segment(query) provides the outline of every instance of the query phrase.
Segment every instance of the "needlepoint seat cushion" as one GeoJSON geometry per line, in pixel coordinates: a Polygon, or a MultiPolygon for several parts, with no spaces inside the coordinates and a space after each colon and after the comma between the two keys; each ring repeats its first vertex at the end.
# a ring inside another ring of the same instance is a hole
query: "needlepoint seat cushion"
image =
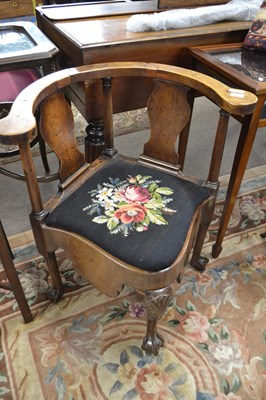
{"type": "Polygon", "coordinates": [[[160,271],[170,266],[175,260],[182,248],[192,219],[197,207],[210,196],[210,191],[206,188],[166,173],[143,166],[135,162],[127,162],[118,158],[109,161],[75,192],[51,212],[46,221],[47,225],[76,233],[86,238],[121,260],[146,271],[160,271]]]}

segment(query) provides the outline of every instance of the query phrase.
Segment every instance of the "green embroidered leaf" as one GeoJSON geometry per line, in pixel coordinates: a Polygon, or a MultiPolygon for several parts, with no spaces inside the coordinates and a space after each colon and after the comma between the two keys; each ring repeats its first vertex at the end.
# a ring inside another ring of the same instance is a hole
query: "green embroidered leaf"
{"type": "Polygon", "coordinates": [[[221,383],[221,391],[227,395],[228,394],[232,391],[230,389],[230,385],[229,382],[224,378],[222,378],[221,383]]]}
{"type": "Polygon", "coordinates": [[[148,187],[148,191],[151,193],[153,193],[158,187],[159,186],[155,183],[153,183],[148,187]]]}
{"type": "Polygon", "coordinates": [[[156,193],[164,194],[165,195],[169,195],[173,194],[173,190],[171,188],[165,187],[159,187],[156,189],[156,193]]]}
{"type": "Polygon", "coordinates": [[[162,215],[155,211],[151,210],[147,210],[147,214],[151,222],[155,224],[162,225],[166,225],[167,223],[167,222],[162,216],[162,215]]]}
{"type": "Polygon", "coordinates": [[[236,393],[241,387],[241,381],[239,376],[235,373],[233,373],[233,377],[232,381],[231,392],[236,393]]]}
{"type": "Polygon", "coordinates": [[[159,210],[163,208],[164,206],[165,205],[161,202],[159,202],[152,200],[148,201],[150,202],[145,203],[145,208],[148,209],[155,210],[159,210]]]}
{"type": "Polygon", "coordinates": [[[116,312],[112,312],[114,313],[109,313],[104,316],[104,317],[99,320],[99,321],[103,323],[108,322],[116,318],[117,314],[116,312]]]}
{"type": "Polygon", "coordinates": [[[178,314],[185,315],[186,313],[186,311],[182,308],[178,306],[176,306],[176,310],[180,313],[178,314]]]}
{"type": "Polygon", "coordinates": [[[221,335],[220,333],[221,339],[225,340],[223,339],[228,339],[229,337],[229,332],[227,327],[225,326],[224,326],[221,331],[221,335]]]}
{"type": "Polygon", "coordinates": [[[218,318],[211,318],[210,320],[209,318],[209,323],[212,325],[217,325],[221,323],[222,321],[223,323],[223,320],[218,318]]]}
{"type": "Polygon", "coordinates": [[[123,310],[119,307],[115,306],[111,306],[110,309],[112,309],[114,311],[120,311],[123,310]]]}
{"type": "Polygon", "coordinates": [[[106,216],[109,217],[113,217],[114,215],[115,210],[106,210],[105,213],[106,216]]]}
{"type": "Polygon", "coordinates": [[[180,323],[180,321],[178,320],[171,320],[167,322],[169,323],[168,324],[173,327],[175,327],[179,325],[180,323]]]}
{"type": "Polygon", "coordinates": [[[147,180],[153,178],[150,176],[144,176],[138,175],[137,179],[140,185],[141,184],[142,184],[146,182],[147,180]]]}
{"type": "Polygon", "coordinates": [[[128,203],[124,201],[120,201],[116,203],[116,208],[119,208],[124,205],[127,205],[128,203]]]}
{"type": "Polygon", "coordinates": [[[158,203],[162,205],[163,205],[163,200],[161,195],[156,191],[154,194],[153,192],[152,199],[152,200],[156,202],[156,204],[158,203]]]}
{"type": "Polygon", "coordinates": [[[130,304],[128,300],[124,299],[122,302],[124,308],[127,309],[128,309],[130,304]]]}
{"type": "Polygon", "coordinates": [[[208,334],[209,338],[213,341],[211,342],[217,343],[219,342],[219,338],[215,331],[211,328],[208,330],[208,334]]]}
{"type": "Polygon", "coordinates": [[[207,352],[209,352],[209,348],[207,344],[205,343],[198,343],[198,347],[204,351],[207,352]]]}
{"type": "Polygon", "coordinates": [[[106,223],[108,220],[106,216],[98,216],[92,219],[92,221],[96,223],[101,224],[106,223]]]}
{"type": "Polygon", "coordinates": [[[126,314],[128,312],[126,311],[121,311],[121,312],[117,314],[116,319],[118,320],[122,320],[126,314]]]}
{"type": "Polygon", "coordinates": [[[185,305],[187,309],[187,310],[191,311],[195,311],[196,309],[196,308],[193,303],[188,300],[185,305]]]}
{"type": "Polygon", "coordinates": [[[114,229],[119,224],[119,220],[115,218],[110,218],[107,223],[107,227],[110,231],[114,229]]]}

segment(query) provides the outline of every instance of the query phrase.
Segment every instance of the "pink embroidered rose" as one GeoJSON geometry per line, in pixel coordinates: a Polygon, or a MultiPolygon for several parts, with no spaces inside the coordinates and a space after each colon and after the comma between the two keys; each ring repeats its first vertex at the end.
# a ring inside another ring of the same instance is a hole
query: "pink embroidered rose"
{"type": "Polygon", "coordinates": [[[145,203],[146,202],[149,200],[150,200],[151,196],[149,192],[146,188],[140,187],[141,186],[130,185],[123,190],[122,194],[126,201],[131,202],[145,203]]]}
{"type": "Polygon", "coordinates": [[[121,206],[118,210],[115,211],[114,216],[115,218],[120,219],[122,223],[127,224],[133,222],[139,222],[144,220],[146,215],[146,208],[141,205],[137,203],[131,203],[133,204],[125,205],[121,206]]]}
{"type": "Polygon", "coordinates": [[[170,376],[165,372],[160,369],[158,365],[152,364],[146,367],[145,367],[139,372],[135,381],[135,388],[138,393],[141,400],[168,400],[170,396],[169,389],[168,391],[168,386],[171,382],[170,376]]]}
{"type": "Polygon", "coordinates": [[[208,322],[208,318],[195,311],[190,311],[181,317],[179,327],[191,338],[199,342],[200,342],[204,341],[208,339],[208,335],[207,332],[210,327],[210,323],[208,322]]]}

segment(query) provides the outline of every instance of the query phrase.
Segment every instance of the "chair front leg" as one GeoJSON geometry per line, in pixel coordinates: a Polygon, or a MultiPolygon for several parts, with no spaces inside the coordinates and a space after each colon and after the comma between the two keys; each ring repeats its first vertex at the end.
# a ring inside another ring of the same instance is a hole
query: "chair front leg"
{"type": "Polygon", "coordinates": [[[168,304],[173,294],[171,286],[165,288],[152,291],[146,291],[144,300],[147,312],[147,327],[145,336],[143,340],[142,347],[148,354],[158,355],[160,347],[163,346],[164,342],[162,336],[157,333],[157,324],[158,320],[162,317],[166,310],[168,304]]]}
{"type": "Polygon", "coordinates": [[[57,262],[55,252],[47,252],[47,253],[43,255],[54,285],[54,287],[49,289],[47,293],[47,295],[48,299],[54,303],[57,303],[60,299],[61,298],[63,293],[63,289],[61,277],[59,271],[58,263],[57,262]]]}

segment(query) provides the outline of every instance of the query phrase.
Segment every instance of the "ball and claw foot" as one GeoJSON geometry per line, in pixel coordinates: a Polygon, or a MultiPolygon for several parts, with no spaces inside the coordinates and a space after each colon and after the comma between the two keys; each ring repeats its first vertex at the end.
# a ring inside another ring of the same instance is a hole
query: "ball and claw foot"
{"type": "Polygon", "coordinates": [[[63,291],[55,288],[54,287],[49,289],[48,288],[47,295],[48,300],[49,300],[53,303],[57,303],[60,299],[62,297],[63,291]]]}
{"type": "Polygon", "coordinates": [[[164,340],[162,336],[157,333],[156,332],[155,336],[150,336],[146,335],[143,340],[143,342],[141,348],[148,354],[152,354],[156,356],[159,354],[159,351],[162,346],[163,346],[164,342],[164,340]]]}
{"type": "Polygon", "coordinates": [[[204,272],[205,269],[207,264],[209,261],[210,260],[206,257],[200,256],[196,261],[191,264],[191,266],[195,269],[200,272],[204,272]]]}

